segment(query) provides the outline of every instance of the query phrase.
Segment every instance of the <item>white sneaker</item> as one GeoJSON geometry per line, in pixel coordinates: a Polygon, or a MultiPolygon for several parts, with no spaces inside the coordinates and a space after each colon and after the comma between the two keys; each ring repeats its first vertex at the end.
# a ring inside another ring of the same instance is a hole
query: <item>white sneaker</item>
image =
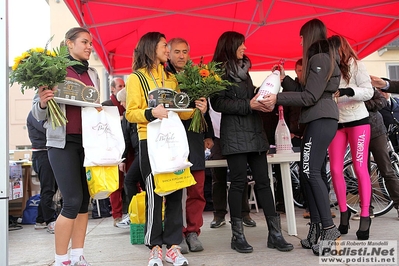
{"type": "Polygon", "coordinates": [[[47,227],[46,223],[44,222],[42,223],[35,223],[34,228],[35,230],[46,229],[47,227]]]}
{"type": "Polygon", "coordinates": [[[50,234],[54,234],[56,222],[54,221],[52,222],[50,222],[47,226],[47,232],[52,233],[50,234]]]}
{"type": "Polygon", "coordinates": [[[130,215],[128,214],[126,214],[121,221],[116,224],[116,227],[120,228],[129,229],[130,227],[130,215]]]}
{"type": "Polygon", "coordinates": [[[74,264],[73,266],[91,266],[85,259],[83,255],[82,255],[79,257],[79,261],[74,264]]]}
{"type": "Polygon", "coordinates": [[[165,258],[165,260],[170,263],[173,263],[173,266],[184,266],[188,265],[188,260],[182,255],[180,250],[180,246],[174,245],[169,249],[168,248],[165,258]]]}
{"type": "Polygon", "coordinates": [[[150,252],[150,256],[149,259],[148,266],[163,266],[162,257],[162,248],[158,246],[154,246],[150,252]]]}

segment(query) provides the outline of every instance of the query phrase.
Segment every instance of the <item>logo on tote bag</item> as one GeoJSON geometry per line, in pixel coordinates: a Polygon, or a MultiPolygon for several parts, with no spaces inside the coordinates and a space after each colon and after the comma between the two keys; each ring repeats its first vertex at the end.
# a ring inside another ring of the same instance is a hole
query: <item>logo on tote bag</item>
{"type": "Polygon", "coordinates": [[[180,175],[184,173],[185,171],[185,169],[180,170],[176,171],[173,173],[176,175],[180,175]]]}
{"type": "Polygon", "coordinates": [[[159,142],[161,146],[163,146],[167,145],[169,147],[174,147],[178,141],[176,140],[175,135],[173,132],[169,132],[165,134],[161,133],[157,136],[156,142],[159,142]]]}

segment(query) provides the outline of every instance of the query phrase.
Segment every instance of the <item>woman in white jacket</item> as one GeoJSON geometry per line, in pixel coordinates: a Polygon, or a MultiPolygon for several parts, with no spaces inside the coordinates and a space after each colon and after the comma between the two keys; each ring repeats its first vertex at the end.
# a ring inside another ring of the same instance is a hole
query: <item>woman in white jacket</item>
{"type": "Polygon", "coordinates": [[[343,234],[348,234],[350,211],[347,207],[346,202],[346,183],[343,174],[344,155],[349,142],[355,173],[358,179],[360,202],[361,208],[359,229],[356,233],[358,240],[367,240],[369,237],[369,230],[371,222],[370,217],[369,210],[371,194],[371,183],[368,168],[368,155],[370,135],[369,115],[364,102],[372,98],[373,94],[373,90],[370,78],[362,62],[358,61],[358,57],[348,42],[344,37],[335,35],[331,37],[332,41],[339,45],[340,67],[342,75],[339,89],[335,95],[339,110],[339,120],[338,129],[336,134],[328,149],[330,160],[330,167],[334,188],[337,198],[341,214],[340,219],[339,231],[343,234]]]}

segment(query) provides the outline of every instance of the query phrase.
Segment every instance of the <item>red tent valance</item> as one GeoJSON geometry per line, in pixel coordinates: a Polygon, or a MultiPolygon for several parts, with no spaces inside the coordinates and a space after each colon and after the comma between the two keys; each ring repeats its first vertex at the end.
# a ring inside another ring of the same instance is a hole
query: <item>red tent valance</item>
{"type": "Polygon", "coordinates": [[[89,28],[94,38],[94,47],[98,55],[111,75],[120,74],[127,74],[131,72],[133,50],[141,36],[150,31],[158,31],[164,33],[168,39],[175,37],[185,38],[190,44],[191,50],[190,55],[194,62],[198,62],[202,56],[205,63],[211,60],[218,38],[224,31],[231,30],[243,33],[246,37],[247,54],[253,62],[252,70],[268,70],[282,58],[286,59],[286,69],[293,69],[295,61],[301,57],[302,51],[299,35],[300,27],[307,21],[313,18],[320,18],[327,26],[330,34],[341,34],[348,38],[361,59],[397,38],[399,34],[399,0],[363,0],[359,1],[341,0],[328,1],[320,0],[207,0],[198,1],[174,0],[168,1],[144,0],[64,0],[80,25],[89,28]]]}

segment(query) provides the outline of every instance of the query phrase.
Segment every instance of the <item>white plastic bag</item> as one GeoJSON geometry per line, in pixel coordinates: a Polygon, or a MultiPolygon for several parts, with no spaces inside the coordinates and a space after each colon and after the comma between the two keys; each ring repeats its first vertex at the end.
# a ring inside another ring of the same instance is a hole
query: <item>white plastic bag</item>
{"type": "Polygon", "coordinates": [[[84,166],[108,166],[117,165],[123,160],[122,157],[125,147],[125,143],[122,130],[120,116],[116,106],[102,106],[103,110],[99,112],[93,107],[86,107],[82,108],[82,134],[84,151],[85,153],[84,166]]]}
{"type": "Polygon", "coordinates": [[[148,151],[150,163],[153,174],[165,173],[169,173],[185,169],[193,165],[188,161],[189,149],[186,133],[185,129],[179,117],[175,112],[169,111],[168,113],[168,117],[161,120],[158,119],[149,123],[147,126],[147,135],[148,151]]]}

